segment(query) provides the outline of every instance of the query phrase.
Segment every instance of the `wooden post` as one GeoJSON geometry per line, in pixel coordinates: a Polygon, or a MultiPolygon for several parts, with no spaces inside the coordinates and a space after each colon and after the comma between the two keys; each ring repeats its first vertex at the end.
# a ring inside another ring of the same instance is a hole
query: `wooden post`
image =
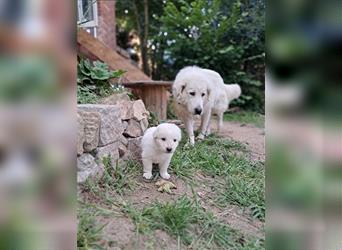
{"type": "Polygon", "coordinates": [[[156,113],[159,118],[159,119],[164,120],[166,119],[167,113],[167,90],[162,86],[145,86],[142,90],[142,98],[148,110],[156,113]]]}

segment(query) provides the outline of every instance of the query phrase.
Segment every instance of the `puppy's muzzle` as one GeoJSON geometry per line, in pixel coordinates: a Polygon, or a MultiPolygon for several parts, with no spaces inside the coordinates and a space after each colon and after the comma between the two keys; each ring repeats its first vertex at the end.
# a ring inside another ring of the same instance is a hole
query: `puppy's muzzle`
{"type": "Polygon", "coordinates": [[[172,148],[168,147],[166,149],[167,153],[168,153],[172,152],[172,148]]]}

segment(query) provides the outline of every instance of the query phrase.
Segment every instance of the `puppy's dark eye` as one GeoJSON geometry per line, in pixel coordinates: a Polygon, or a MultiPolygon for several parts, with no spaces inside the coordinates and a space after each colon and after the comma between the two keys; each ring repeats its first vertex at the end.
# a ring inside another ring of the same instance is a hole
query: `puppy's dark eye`
{"type": "Polygon", "coordinates": [[[201,96],[204,97],[205,95],[205,93],[202,93],[201,96]]]}
{"type": "Polygon", "coordinates": [[[195,92],[191,92],[189,93],[191,96],[195,96],[195,92]]]}
{"type": "Polygon", "coordinates": [[[161,140],[166,141],[166,138],[161,138],[161,140]]]}
{"type": "Polygon", "coordinates": [[[174,139],[174,143],[175,142],[178,140],[174,139]]]}

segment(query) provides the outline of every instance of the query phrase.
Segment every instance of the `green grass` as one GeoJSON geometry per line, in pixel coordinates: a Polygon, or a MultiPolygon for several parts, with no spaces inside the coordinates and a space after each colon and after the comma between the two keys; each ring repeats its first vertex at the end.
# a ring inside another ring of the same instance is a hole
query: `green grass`
{"type": "Polygon", "coordinates": [[[265,196],[264,167],[261,163],[254,164],[242,158],[241,158],[236,162],[231,162],[228,166],[226,174],[221,180],[216,180],[213,188],[215,204],[216,204],[220,207],[224,207],[230,204],[237,205],[241,207],[251,208],[252,216],[264,221],[265,219],[265,196]]]}
{"type": "Polygon", "coordinates": [[[206,140],[198,142],[194,147],[186,146],[183,141],[173,157],[171,164],[172,173],[179,177],[194,183],[193,176],[199,171],[207,176],[215,178],[214,186],[212,187],[214,194],[214,200],[216,205],[222,208],[230,204],[237,205],[243,207],[250,208],[253,216],[261,220],[265,219],[265,202],[264,165],[260,163],[255,163],[248,159],[245,154],[237,154],[237,151],[246,152],[246,148],[241,144],[235,141],[220,138],[213,136],[209,136],[206,140]]]}
{"type": "Polygon", "coordinates": [[[105,225],[100,225],[96,222],[96,218],[97,214],[93,211],[89,211],[89,208],[86,208],[82,207],[78,209],[77,214],[78,220],[77,241],[77,245],[78,249],[84,250],[99,249],[103,249],[98,243],[98,242],[101,238],[102,230],[105,225]]]}
{"type": "Polygon", "coordinates": [[[137,232],[144,234],[150,234],[157,229],[163,230],[186,246],[190,246],[194,249],[262,249],[263,242],[255,238],[245,236],[241,233],[220,222],[212,213],[204,211],[195,200],[185,196],[184,196],[173,202],[160,203],[158,202],[139,210],[130,205],[125,206],[124,211],[132,219],[135,224],[137,232]]]}
{"type": "Polygon", "coordinates": [[[228,164],[236,158],[236,151],[241,151],[246,152],[246,147],[237,141],[223,139],[216,136],[208,136],[205,140],[197,142],[194,147],[186,145],[186,136],[183,136],[184,140],[182,140],[172,159],[170,168],[172,173],[179,177],[186,179],[191,179],[197,171],[201,171],[205,174],[212,176],[218,175],[219,176],[223,175],[226,171],[228,164]]]}
{"type": "Polygon", "coordinates": [[[129,161],[124,164],[118,165],[114,168],[110,165],[110,159],[104,157],[103,161],[105,168],[104,175],[100,184],[104,185],[105,189],[114,189],[117,193],[122,194],[127,190],[132,190],[136,187],[135,177],[139,175],[141,168],[137,162],[129,161]]]}
{"type": "Polygon", "coordinates": [[[103,160],[104,168],[104,172],[101,178],[96,180],[88,179],[86,181],[82,186],[83,190],[91,194],[102,201],[103,205],[107,205],[109,206],[116,202],[112,195],[114,194],[124,195],[128,191],[132,191],[137,187],[136,176],[140,176],[141,167],[138,163],[133,161],[129,161],[119,165],[119,164],[114,168],[112,167],[110,157],[104,157],[103,160]]]}
{"type": "Polygon", "coordinates": [[[229,113],[225,113],[224,116],[224,121],[233,121],[242,123],[251,124],[255,125],[256,127],[263,128],[265,119],[264,120],[264,115],[259,114],[259,113],[248,111],[241,111],[239,112],[229,113]]]}

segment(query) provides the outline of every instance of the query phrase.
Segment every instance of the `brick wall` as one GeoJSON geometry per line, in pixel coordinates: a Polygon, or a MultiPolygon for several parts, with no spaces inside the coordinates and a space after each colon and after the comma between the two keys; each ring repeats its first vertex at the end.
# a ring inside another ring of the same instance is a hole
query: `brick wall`
{"type": "Polygon", "coordinates": [[[99,0],[97,1],[98,9],[98,31],[97,35],[98,39],[104,43],[104,44],[113,49],[116,50],[116,39],[115,18],[115,0],[99,0]]]}

